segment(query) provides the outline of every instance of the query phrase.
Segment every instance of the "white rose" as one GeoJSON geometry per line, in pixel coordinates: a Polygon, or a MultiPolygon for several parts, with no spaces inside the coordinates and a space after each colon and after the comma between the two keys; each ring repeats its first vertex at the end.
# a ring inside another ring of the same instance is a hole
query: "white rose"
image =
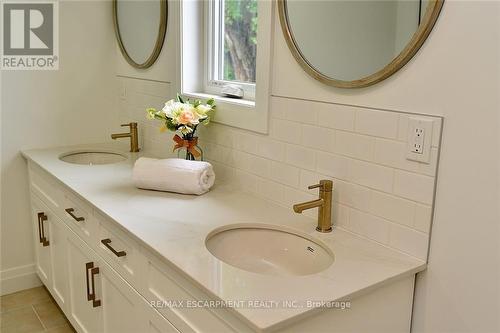
{"type": "Polygon", "coordinates": [[[168,118],[174,118],[174,113],[176,113],[182,109],[183,105],[183,103],[178,102],[173,99],[166,102],[164,107],[162,110],[168,118]]]}

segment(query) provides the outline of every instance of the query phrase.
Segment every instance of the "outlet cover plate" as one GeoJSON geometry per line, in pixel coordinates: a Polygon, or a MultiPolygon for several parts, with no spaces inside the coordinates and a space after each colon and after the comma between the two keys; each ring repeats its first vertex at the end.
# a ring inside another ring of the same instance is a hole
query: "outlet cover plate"
{"type": "Polygon", "coordinates": [[[408,125],[407,152],[406,158],[410,160],[428,164],[430,163],[431,148],[433,129],[433,120],[422,118],[414,117],[410,117],[408,125]],[[416,145],[420,145],[417,148],[416,145]]]}

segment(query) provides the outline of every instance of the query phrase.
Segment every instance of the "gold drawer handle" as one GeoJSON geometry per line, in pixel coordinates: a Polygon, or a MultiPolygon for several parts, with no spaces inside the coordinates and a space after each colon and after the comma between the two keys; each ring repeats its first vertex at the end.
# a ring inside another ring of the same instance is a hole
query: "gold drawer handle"
{"type": "Polygon", "coordinates": [[[83,217],[78,217],[74,215],[74,208],[68,208],[64,210],[76,221],[79,222],[85,221],[85,218],[83,217]]]}
{"type": "Polygon", "coordinates": [[[87,300],[92,302],[93,308],[101,306],[101,302],[100,300],[96,300],[95,287],[95,281],[94,276],[99,273],[99,267],[94,267],[94,263],[93,262],[90,262],[86,263],[86,278],[87,296],[87,300]],[[90,284],[89,281],[89,269],[91,278],[90,279],[90,284]],[[92,292],[89,290],[92,289],[92,292]]]}
{"type": "Polygon", "coordinates": [[[111,241],[111,239],[107,238],[109,239],[105,239],[101,240],[101,243],[105,246],[114,254],[118,257],[121,257],[126,256],[126,252],[124,251],[117,251],[110,245],[111,241]]]}
{"type": "Polygon", "coordinates": [[[44,221],[47,221],[48,219],[47,215],[43,212],[40,212],[36,215],[38,215],[39,238],[39,241],[44,247],[49,246],[50,243],[45,236],[44,229],[44,221]]]}

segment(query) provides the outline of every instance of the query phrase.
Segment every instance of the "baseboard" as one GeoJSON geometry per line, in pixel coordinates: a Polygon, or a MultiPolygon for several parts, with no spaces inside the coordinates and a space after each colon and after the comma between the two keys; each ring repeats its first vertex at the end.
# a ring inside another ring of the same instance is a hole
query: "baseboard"
{"type": "Polygon", "coordinates": [[[0,295],[4,295],[16,292],[22,290],[31,288],[39,286],[42,284],[36,273],[35,264],[20,266],[5,270],[0,271],[0,295]]]}

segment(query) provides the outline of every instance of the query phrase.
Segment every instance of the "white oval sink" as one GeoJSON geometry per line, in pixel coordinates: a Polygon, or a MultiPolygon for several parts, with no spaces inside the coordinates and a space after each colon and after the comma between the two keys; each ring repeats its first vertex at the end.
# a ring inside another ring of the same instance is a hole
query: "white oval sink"
{"type": "Polygon", "coordinates": [[[263,274],[297,276],[308,275],[320,272],[329,267],[334,262],[334,253],[319,240],[300,232],[269,225],[251,224],[240,224],[221,227],[211,232],[206,239],[206,247],[214,256],[228,264],[247,271],[263,274]]]}
{"type": "Polygon", "coordinates": [[[127,159],[127,156],[117,152],[107,151],[74,151],[63,154],[58,158],[65,162],[73,164],[88,165],[98,165],[118,163],[127,159]]]}

